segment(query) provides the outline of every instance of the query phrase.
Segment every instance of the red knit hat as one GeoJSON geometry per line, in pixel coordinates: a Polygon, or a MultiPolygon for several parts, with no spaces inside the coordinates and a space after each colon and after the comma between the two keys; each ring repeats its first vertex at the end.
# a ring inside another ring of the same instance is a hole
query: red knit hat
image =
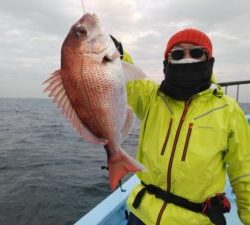
{"type": "Polygon", "coordinates": [[[167,44],[167,45],[164,56],[166,60],[168,57],[168,55],[171,50],[176,44],[183,43],[190,43],[201,46],[205,48],[208,54],[208,58],[211,58],[212,56],[212,44],[209,38],[206,34],[199,30],[191,28],[187,29],[185,29],[178,32],[173,35],[169,40],[167,44]]]}

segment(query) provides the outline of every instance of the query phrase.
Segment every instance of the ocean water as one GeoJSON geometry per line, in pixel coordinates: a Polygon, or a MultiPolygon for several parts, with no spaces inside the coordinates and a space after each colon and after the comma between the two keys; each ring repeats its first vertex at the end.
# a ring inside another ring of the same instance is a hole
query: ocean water
{"type": "MultiPolygon", "coordinates": [[[[65,118],[48,99],[0,99],[0,225],[69,225],[75,222],[103,199],[111,193],[108,183],[108,174],[106,170],[102,170],[101,167],[106,165],[106,154],[101,146],[90,144],[83,141],[65,118]]],[[[123,148],[131,155],[135,157],[137,145],[139,121],[137,122],[129,137],[123,145],[123,148]]],[[[250,104],[241,104],[245,113],[250,113],[250,104]]]]}
{"type": "MultiPolygon", "coordinates": [[[[85,143],[79,136],[64,117],[48,99],[0,99],[0,225],[65,225],[72,224],[91,209],[99,202],[111,193],[108,183],[108,172],[101,169],[101,166],[106,166],[106,154],[101,146],[85,143]]],[[[138,126],[136,126],[123,146],[129,154],[135,156],[137,144],[138,132],[138,126]]]]}

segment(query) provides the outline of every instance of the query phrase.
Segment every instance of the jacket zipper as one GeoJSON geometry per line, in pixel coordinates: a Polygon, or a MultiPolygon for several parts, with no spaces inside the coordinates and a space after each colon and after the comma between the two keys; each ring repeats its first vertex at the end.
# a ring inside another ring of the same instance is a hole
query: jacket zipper
{"type": "Polygon", "coordinates": [[[183,151],[182,160],[183,161],[185,161],[188,147],[191,134],[192,133],[193,123],[190,123],[189,126],[187,135],[183,151]]]}
{"type": "Polygon", "coordinates": [[[169,138],[172,125],[172,123],[173,119],[171,118],[169,125],[169,126],[165,140],[161,151],[161,155],[164,155],[165,151],[168,141],[169,138]]]}
{"type": "MultiPolygon", "coordinates": [[[[170,191],[171,189],[171,174],[174,157],[178,140],[182,126],[184,121],[189,107],[190,101],[186,101],[185,103],[183,112],[180,120],[179,123],[176,133],[172,150],[170,158],[169,163],[167,174],[167,191],[170,191]]],[[[157,221],[156,225],[160,225],[161,219],[164,211],[168,203],[164,202],[162,207],[158,215],[157,221]]]]}

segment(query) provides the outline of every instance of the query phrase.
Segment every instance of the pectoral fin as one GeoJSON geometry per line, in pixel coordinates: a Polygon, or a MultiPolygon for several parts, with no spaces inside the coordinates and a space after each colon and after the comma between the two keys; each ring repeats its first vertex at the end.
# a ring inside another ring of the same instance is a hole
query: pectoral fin
{"type": "Polygon", "coordinates": [[[134,122],[136,117],[131,107],[127,107],[127,113],[125,122],[121,131],[121,143],[125,140],[132,129],[133,127],[134,122]]]}
{"type": "Polygon", "coordinates": [[[121,64],[122,62],[122,66],[125,76],[125,77],[127,81],[132,80],[138,80],[145,79],[147,76],[141,69],[133,64],[125,63],[127,62],[122,61],[121,64]]]}

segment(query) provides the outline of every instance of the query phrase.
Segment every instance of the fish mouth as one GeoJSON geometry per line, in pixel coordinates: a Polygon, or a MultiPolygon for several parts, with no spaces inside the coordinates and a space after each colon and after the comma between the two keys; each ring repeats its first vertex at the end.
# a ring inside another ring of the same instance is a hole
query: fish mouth
{"type": "Polygon", "coordinates": [[[92,13],[85,13],[87,14],[83,15],[79,22],[82,23],[87,23],[91,25],[95,25],[95,24],[99,23],[99,20],[96,14],[94,13],[90,14],[92,13]]]}

